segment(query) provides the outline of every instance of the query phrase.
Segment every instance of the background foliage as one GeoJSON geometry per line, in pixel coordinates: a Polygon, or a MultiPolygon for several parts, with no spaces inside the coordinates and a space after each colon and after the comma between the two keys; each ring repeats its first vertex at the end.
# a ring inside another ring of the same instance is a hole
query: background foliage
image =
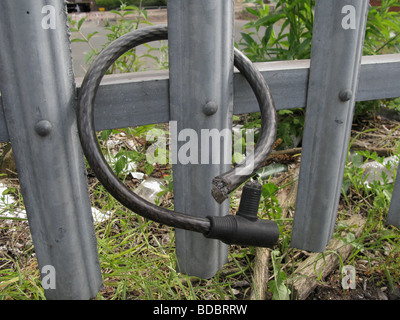
{"type": "MultiPolygon", "coordinates": [[[[141,0],[143,1],[137,0],[124,0],[123,2],[128,5],[133,5],[138,6],[142,5],[143,7],[147,7],[158,6],[156,7],[162,6],[166,6],[167,4],[167,0],[141,0]]],[[[115,9],[120,7],[122,1],[118,0],[96,0],[96,4],[100,7],[104,7],[107,10],[115,9]]]]}
{"type": "MultiPolygon", "coordinates": [[[[301,59],[310,59],[314,20],[315,0],[296,1],[284,0],[271,1],[275,4],[273,11],[271,5],[265,4],[263,0],[249,0],[245,3],[254,3],[256,6],[246,8],[251,17],[245,26],[246,32],[241,33],[242,38],[237,45],[253,62],[294,60],[301,59]]],[[[398,0],[383,0],[380,7],[373,6],[369,9],[364,44],[364,55],[371,55],[387,53],[400,53],[400,12],[391,11],[391,8],[400,6],[398,0]]],[[[305,109],[278,110],[279,122],[277,136],[285,142],[279,147],[293,147],[295,143],[293,138],[302,136],[304,123],[305,109]]],[[[377,110],[382,105],[381,101],[356,102],[355,117],[377,110]]],[[[252,124],[259,126],[261,121],[253,118],[252,124]]]]}

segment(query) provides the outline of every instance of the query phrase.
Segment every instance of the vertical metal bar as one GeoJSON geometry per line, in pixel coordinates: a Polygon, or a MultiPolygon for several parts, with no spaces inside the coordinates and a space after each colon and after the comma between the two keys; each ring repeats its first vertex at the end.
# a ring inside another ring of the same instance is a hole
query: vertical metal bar
{"type": "Polygon", "coordinates": [[[353,116],[362,52],[369,1],[365,0],[340,0],[336,1],[326,0],[317,0],[316,5],[309,82],[306,111],[306,116],[299,183],[291,246],[317,252],[324,250],[332,235],[336,218],[353,116]]]}
{"type": "Polygon", "coordinates": [[[68,32],[65,2],[58,0],[6,0],[0,2],[0,87],[7,126],[12,145],[34,245],[42,278],[46,277],[45,295],[47,299],[92,299],[103,286],[98,256],[84,163],[77,132],[75,110],[75,88],[68,32]]]}
{"type": "Polygon", "coordinates": [[[399,202],[400,196],[400,164],[396,175],[396,176],[394,188],[392,194],[390,206],[388,214],[386,224],[395,226],[399,228],[400,226],[400,200],[399,202]]]}
{"type": "MultiPolygon", "coordinates": [[[[170,113],[171,125],[176,127],[175,132],[171,132],[172,143],[177,142],[173,147],[174,206],[176,210],[197,216],[204,217],[210,215],[221,216],[229,213],[229,200],[224,201],[220,206],[211,196],[211,185],[212,179],[230,168],[231,154],[231,130],[223,131],[231,128],[233,109],[233,50],[234,0],[168,0],[169,51],[170,55],[170,113]],[[216,142],[220,137],[224,136],[220,146],[216,142]],[[187,156],[193,157],[186,164],[187,156]],[[227,153],[229,159],[223,159],[227,153]],[[218,139],[209,139],[210,136],[218,139]]],[[[219,241],[206,239],[203,235],[183,230],[176,230],[176,246],[179,270],[184,273],[204,278],[211,278],[227,261],[227,246],[219,241]]]]}

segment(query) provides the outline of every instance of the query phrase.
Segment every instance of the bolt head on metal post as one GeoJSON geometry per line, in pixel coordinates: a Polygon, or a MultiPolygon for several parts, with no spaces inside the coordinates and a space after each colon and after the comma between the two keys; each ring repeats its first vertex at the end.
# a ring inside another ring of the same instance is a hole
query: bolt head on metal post
{"type": "Polygon", "coordinates": [[[218,110],[218,106],[216,102],[212,101],[211,101],[207,103],[203,106],[203,113],[208,116],[214,115],[217,111],[218,110]]]}
{"type": "Polygon", "coordinates": [[[344,102],[348,101],[352,98],[352,94],[353,96],[352,90],[348,89],[345,89],[340,91],[339,96],[340,100],[344,102]]]}
{"type": "Polygon", "coordinates": [[[42,120],[38,122],[37,122],[35,126],[35,131],[41,136],[45,136],[49,135],[52,129],[52,125],[50,121],[46,120],[42,120]]]}

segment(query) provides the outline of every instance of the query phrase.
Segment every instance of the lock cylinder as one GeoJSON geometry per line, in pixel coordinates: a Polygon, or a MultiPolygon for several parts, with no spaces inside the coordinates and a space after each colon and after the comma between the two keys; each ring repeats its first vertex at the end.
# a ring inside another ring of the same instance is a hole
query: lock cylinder
{"type": "Polygon", "coordinates": [[[249,181],[251,182],[247,182],[243,188],[242,194],[237,215],[242,216],[250,220],[257,220],[258,218],[257,214],[261,196],[261,185],[257,182],[253,182],[249,181]]]}
{"type": "Polygon", "coordinates": [[[279,229],[277,225],[274,221],[259,219],[257,215],[261,193],[261,185],[256,182],[248,182],[243,188],[242,195],[238,211],[235,215],[228,215],[220,217],[216,216],[210,216],[206,217],[210,220],[210,231],[204,235],[208,238],[217,239],[227,244],[234,244],[247,246],[251,246],[272,248],[277,242],[279,238],[279,229]]]}

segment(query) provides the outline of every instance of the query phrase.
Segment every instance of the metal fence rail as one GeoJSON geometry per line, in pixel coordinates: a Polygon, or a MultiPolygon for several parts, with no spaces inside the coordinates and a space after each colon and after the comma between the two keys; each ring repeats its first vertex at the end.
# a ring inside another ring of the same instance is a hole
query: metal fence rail
{"type": "MultiPolygon", "coordinates": [[[[110,75],[106,75],[100,85],[96,101],[95,123],[98,130],[102,130],[157,123],[166,123],[170,120],[169,107],[169,71],[148,71],[139,73],[110,75]],[[141,110],[146,110],[145,114],[141,110]]],[[[307,101],[308,80],[310,68],[310,60],[298,60],[294,61],[264,62],[255,64],[269,84],[272,93],[278,110],[298,108],[305,108],[307,101]]],[[[400,65],[400,54],[385,54],[387,55],[367,56],[362,57],[358,89],[355,95],[356,101],[364,101],[398,97],[400,90],[400,82],[398,81],[400,65]]],[[[257,102],[247,82],[239,73],[235,72],[233,77],[234,93],[234,114],[257,112],[258,108],[257,102]]],[[[9,137],[3,111],[1,107],[0,112],[0,142],[9,141],[9,137]]],[[[76,78],[76,85],[78,92],[83,78],[76,78]]]]}

